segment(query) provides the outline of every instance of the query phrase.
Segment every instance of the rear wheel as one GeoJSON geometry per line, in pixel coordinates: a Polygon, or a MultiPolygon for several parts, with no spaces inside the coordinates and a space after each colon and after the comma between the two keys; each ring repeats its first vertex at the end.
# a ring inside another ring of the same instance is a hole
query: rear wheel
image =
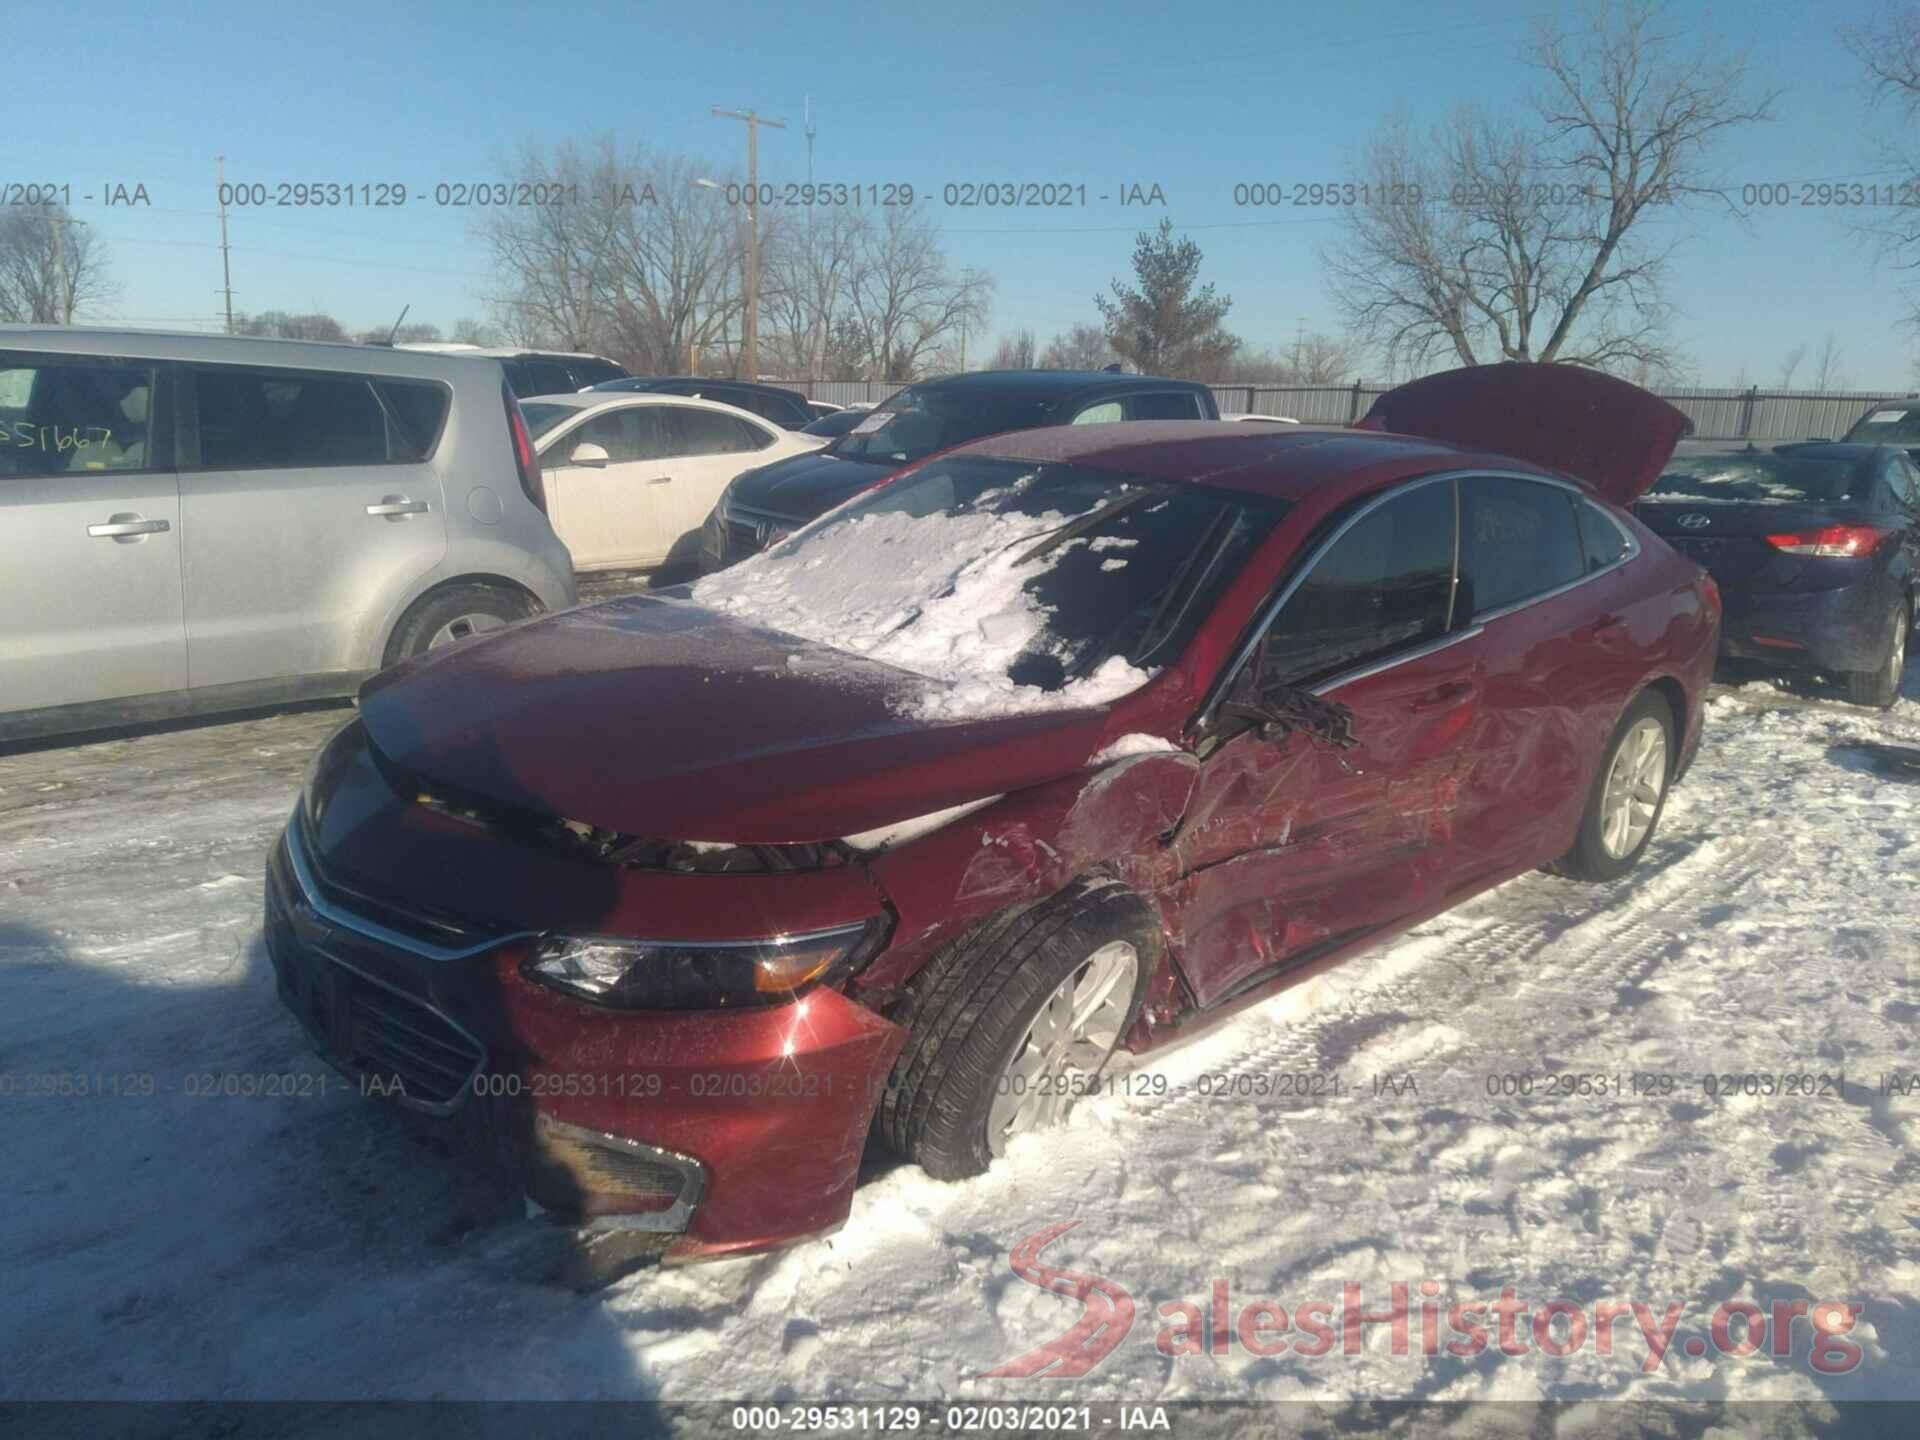
{"type": "Polygon", "coordinates": [[[428,595],[414,605],[397,624],[386,649],[384,664],[389,665],[459,642],[529,617],[539,608],[524,595],[492,584],[456,585],[428,595]]]}
{"type": "Polygon", "coordinates": [[[1892,708],[1899,696],[1906,659],[1907,642],[1912,626],[1912,614],[1904,600],[1896,605],[1891,625],[1886,657],[1874,669],[1846,674],[1847,699],[1854,704],[1881,709],[1892,708]]]}
{"type": "Polygon", "coordinates": [[[1647,690],[1637,698],[1622,717],[1603,756],[1573,848],[1552,867],[1564,875],[1592,881],[1612,881],[1631,869],[1649,844],[1663,810],[1677,750],[1677,729],[1670,704],[1657,691],[1647,690]]]}
{"type": "Polygon", "coordinates": [[[1060,1125],[1076,1099],[1091,1092],[1116,1048],[1137,1016],[1163,945],[1150,907],[1134,892],[1111,880],[1083,881],[1038,906],[987,922],[940,954],[911,982],[903,1020],[911,1036],[895,1066],[876,1120],[880,1133],[892,1148],[939,1179],[959,1179],[982,1173],[1016,1135],[1060,1125]]]}

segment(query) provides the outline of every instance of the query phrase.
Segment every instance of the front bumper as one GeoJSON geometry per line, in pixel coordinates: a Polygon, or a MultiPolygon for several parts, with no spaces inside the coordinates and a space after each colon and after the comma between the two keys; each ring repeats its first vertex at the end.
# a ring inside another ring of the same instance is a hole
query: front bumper
{"type": "Polygon", "coordinates": [[[298,810],[268,862],[265,931],[280,993],[323,1057],[375,1094],[436,1118],[490,1149],[544,1211],[591,1228],[651,1231],[672,1238],[663,1258],[679,1261],[767,1248],[836,1228],[847,1215],[867,1129],[905,1032],[833,990],[818,990],[791,1004],[734,1012],[632,1013],[599,1009],[529,980],[519,972],[530,943],[526,935],[459,935],[361,901],[320,869],[298,810]]]}
{"type": "Polygon", "coordinates": [[[1762,593],[1730,591],[1723,593],[1722,653],[1733,657],[1792,667],[1841,672],[1871,670],[1885,661],[1892,601],[1880,586],[1865,578],[1860,583],[1819,591],[1762,593]]]}
{"type": "Polygon", "coordinates": [[[709,574],[758,553],[804,524],[805,520],[732,504],[724,498],[710,514],[702,529],[700,559],[701,569],[709,574]]]}

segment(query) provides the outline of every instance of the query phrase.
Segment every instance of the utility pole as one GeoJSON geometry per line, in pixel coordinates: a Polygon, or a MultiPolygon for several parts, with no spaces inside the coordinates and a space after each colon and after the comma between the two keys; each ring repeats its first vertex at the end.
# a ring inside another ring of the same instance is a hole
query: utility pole
{"type": "MultiPolygon", "coordinates": [[[[813,312],[808,345],[808,380],[817,382],[821,365],[820,298],[817,292],[809,297],[813,312]]],[[[804,133],[807,145],[807,179],[810,196],[814,182],[814,147],[816,131],[811,116],[810,94],[805,99],[804,133]]],[[[810,201],[807,207],[807,268],[810,280],[815,277],[816,253],[814,239],[814,206],[810,201]]]]}
{"type": "Polygon", "coordinates": [[[64,259],[64,233],[66,217],[49,208],[47,213],[51,232],[56,308],[55,321],[63,325],[71,325],[71,289],[64,259]]]}
{"type": "Polygon", "coordinates": [[[220,232],[220,245],[223,263],[223,292],[225,299],[225,311],[226,333],[231,335],[234,330],[227,221],[226,188],[224,182],[224,156],[217,156],[217,192],[220,232]]]}
{"type": "Polygon", "coordinates": [[[785,129],[786,122],[762,117],[752,110],[740,111],[728,110],[715,106],[712,113],[717,117],[738,119],[746,123],[748,142],[748,235],[742,332],[742,362],[746,372],[745,378],[751,381],[758,378],[757,353],[757,310],[759,294],[759,241],[757,223],[757,130],[762,125],[785,129]]]}

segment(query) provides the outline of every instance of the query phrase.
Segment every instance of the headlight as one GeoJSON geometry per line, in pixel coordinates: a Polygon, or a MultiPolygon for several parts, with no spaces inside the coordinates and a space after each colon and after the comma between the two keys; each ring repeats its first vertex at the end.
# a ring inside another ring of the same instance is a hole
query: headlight
{"type": "Polygon", "coordinates": [[[670,1010],[732,1008],[785,1002],[824,981],[850,975],[877,952],[887,933],[887,921],[880,918],[819,932],[736,942],[704,942],[550,936],[541,939],[521,968],[529,978],[598,1005],[627,1010],[670,1010]]]}
{"type": "Polygon", "coordinates": [[[308,769],[301,791],[301,804],[310,824],[317,828],[331,789],[330,781],[346,756],[349,746],[342,741],[361,723],[357,715],[329,736],[316,753],[308,769]]]}

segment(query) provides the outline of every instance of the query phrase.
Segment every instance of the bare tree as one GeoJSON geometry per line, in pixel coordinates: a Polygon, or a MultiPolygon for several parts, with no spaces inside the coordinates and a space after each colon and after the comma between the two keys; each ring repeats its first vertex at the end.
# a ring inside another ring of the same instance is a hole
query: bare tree
{"type": "Polygon", "coordinates": [[[1791,348],[1783,360],[1778,374],[1777,388],[1784,390],[1791,388],[1793,378],[1806,356],[1808,347],[1804,342],[1791,348]]]}
{"type": "MultiPolygon", "coordinates": [[[[1920,182],[1920,154],[1913,142],[1909,127],[1920,114],[1920,5],[1888,3],[1867,24],[1843,28],[1842,41],[1862,66],[1875,104],[1891,106],[1903,126],[1879,142],[1880,159],[1891,181],[1871,187],[1894,198],[1898,203],[1865,207],[1859,231],[1875,244],[1883,260],[1903,271],[1920,268],[1920,208],[1913,205],[1920,182]]],[[[1920,328],[1920,297],[1910,297],[1907,324],[1920,328]]]]}
{"type": "MultiPolygon", "coordinates": [[[[340,322],[330,315],[320,312],[295,313],[272,309],[253,315],[235,314],[233,333],[237,335],[315,341],[345,341],[351,338],[340,322]]],[[[377,333],[384,340],[386,331],[377,333]]]]}
{"type": "Polygon", "coordinates": [[[499,343],[498,332],[490,325],[474,317],[464,317],[454,323],[450,336],[451,342],[484,346],[493,346],[499,343]]]}
{"type": "Polygon", "coordinates": [[[1102,326],[1078,323],[1065,332],[1057,334],[1050,340],[1039,358],[1041,368],[1079,370],[1099,370],[1118,359],[1102,326]]]}
{"type": "Polygon", "coordinates": [[[825,213],[775,226],[763,251],[761,350],[782,373],[815,380],[824,377],[836,334],[844,341],[851,295],[858,285],[869,241],[870,222],[865,212],[849,207],[834,207],[825,213]]]}
{"type": "Polygon", "coordinates": [[[1829,330],[1814,361],[1813,388],[1822,391],[1843,391],[1851,388],[1851,378],[1843,366],[1843,351],[1834,332],[1829,330]]]}
{"type": "Polygon", "coordinates": [[[870,229],[850,297],[850,311],[867,338],[869,378],[905,381],[922,375],[936,355],[963,333],[982,329],[989,312],[993,281],[989,275],[970,269],[953,272],[928,218],[904,207],[892,207],[870,229]]]}
{"type": "Polygon", "coordinates": [[[1034,334],[1030,329],[1023,328],[1000,339],[989,359],[987,368],[999,370],[1021,370],[1037,368],[1037,349],[1034,334]]]}
{"type": "Polygon", "coordinates": [[[110,301],[118,292],[108,278],[106,250],[91,226],[73,219],[63,206],[53,205],[0,211],[0,322],[71,325],[76,312],[110,301]]]}
{"type": "Polygon", "coordinates": [[[1529,119],[1510,119],[1465,106],[1429,138],[1415,138],[1404,121],[1390,123],[1370,144],[1364,165],[1371,203],[1345,208],[1343,236],[1322,254],[1333,294],[1356,332],[1381,348],[1389,362],[1429,363],[1444,355],[1466,365],[1493,358],[1571,362],[1612,368],[1673,366],[1661,280],[1671,251],[1647,243],[1648,216],[1709,200],[1737,214],[1706,162],[1724,134],[1771,117],[1772,94],[1749,99],[1744,59],[1679,54],[1644,0],[1603,0],[1576,36],[1548,24],[1537,30],[1528,61],[1542,79],[1529,119]]]}

